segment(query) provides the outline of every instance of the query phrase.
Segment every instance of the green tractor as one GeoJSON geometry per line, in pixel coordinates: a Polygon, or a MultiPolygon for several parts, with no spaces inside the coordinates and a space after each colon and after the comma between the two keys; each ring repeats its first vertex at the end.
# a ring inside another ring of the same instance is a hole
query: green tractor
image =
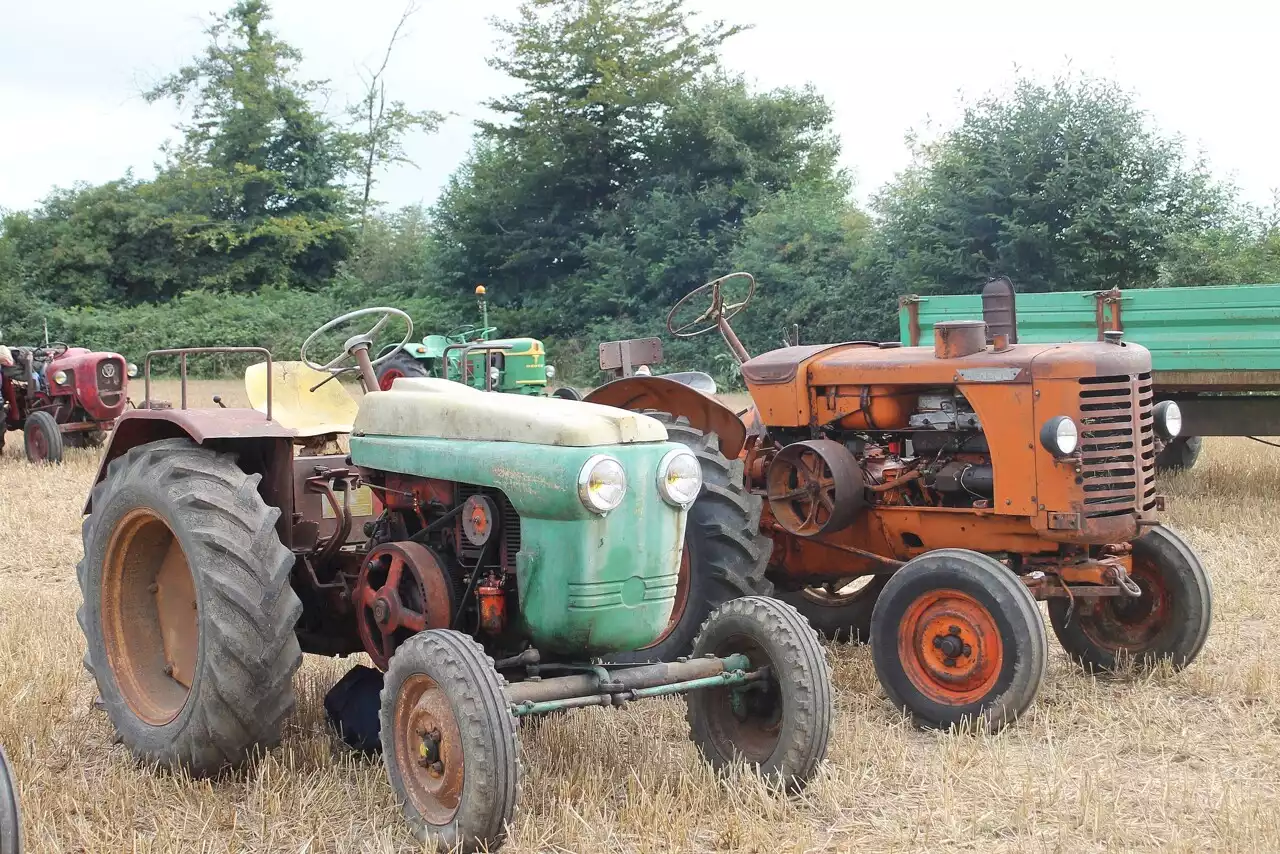
{"type": "Polygon", "coordinates": [[[546,364],[543,343],[538,339],[527,337],[491,339],[498,329],[488,324],[486,292],[484,286],[477,286],[476,292],[482,317],[481,325],[466,324],[447,333],[426,335],[420,342],[386,347],[378,355],[377,381],[379,390],[390,390],[396,380],[403,377],[422,377],[447,379],[487,391],[526,395],[545,395],[580,400],[582,396],[572,388],[564,387],[548,392],[548,382],[555,377],[555,367],[546,364]]]}
{"type": "MultiPolygon", "coordinates": [[[[180,409],[128,409],[113,431],[85,509],[79,621],[87,641],[86,662],[120,742],[142,761],[209,776],[279,742],[294,705],[295,675],[305,652],[328,656],[366,653],[383,672],[379,736],[388,778],[417,837],[447,850],[493,850],[502,843],[517,806],[521,776],[519,719],[590,706],[619,706],[646,698],[686,694],[690,739],[713,768],[744,764],[793,793],[810,781],[825,757],[834,714],[829,667],[815,632],[794,607],[773,599],[747,596],[723,603],[702,622],[690,656],[664,662],[645,654],[669,633],[692,586],[683,542],[688,510],[703,489],[699,460],[651,416],[596,404],[543,397],[493,395],[447,379],[402,377],[380,391],[371,354],[375,338],[393,317],[409,327],[396,351],[413,335],[408,316],[394,308],[356,311],[325,324],[305,341],[299,362],[275,363],[263,348],[201,348],[150,353],[143,367],[148,389],[153,356],[185,359],[189,353],[254,350],[266,359],[245,371],[251,408],[186,409],[185,386],[180,409]],[[381,316],[370,331],[349,338],[335,359],[313,363],[306,354],[321,334],[367,314],[381,316]],[[368,392],[357,403],[334,377],[356,371],[368,392]],[[631,664],[609,663],[630,652],[631,664]]],[[[599,773],[626,775],[622,765],[599,773]]]]}

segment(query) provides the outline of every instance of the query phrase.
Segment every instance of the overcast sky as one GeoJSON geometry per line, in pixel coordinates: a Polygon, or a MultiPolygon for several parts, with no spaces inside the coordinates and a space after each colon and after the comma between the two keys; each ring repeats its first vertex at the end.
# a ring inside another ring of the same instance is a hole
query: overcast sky
{"type": "MultiPolygon", "coordinates": [[[[875,191],[908,162],[904,133],[931,120],[944,126],[957,117],[961,98],[1008,86],[1018,69],[1044,78],[1068,67],[1112,77],[1134,91],[1161,129],[1183,133],[1192,149],[1204,149],[1217,175],[1233,178],[1250,201],[1265,202],[1280,185],[1280,113],[1274,106],[1280,14],[1275,4],[1221,0],[1199,3],[1077,0],[1070,2],[819,2],[812,0],[689,0],[694,9],[755,28],[724,46],[724,61],[764,87],[813,84],[833,105],[845,163],[856,175],[860,199],[875,191]]],[[[0,0],[0,207],[27,208],[56,186],[112,180],[132,167],[137,176],[151,175],[161,142],[173,137],[178,114],[167,105],[147,105],[137,93],[191,57],[203,44],[202,28],[223,0],[0,0]]],[[[402,168],[384,176],[377,195],[393,205],[432,201],[468,149],[479,102],[509,85],[484,62],[494,46],[490,17],[511,15],[519,0],[419,0],[420,9],[398,47],[388,74],[390,94],[413,106],[457,113],[436,136],[412,140],[408,148],[420,169],[402,168]]],[[[304,74],[330,80],[334,107],[355,99],[360,65],[376,62],[407,0],[275,0],[275,28],[305,54],[304,74]]]]}

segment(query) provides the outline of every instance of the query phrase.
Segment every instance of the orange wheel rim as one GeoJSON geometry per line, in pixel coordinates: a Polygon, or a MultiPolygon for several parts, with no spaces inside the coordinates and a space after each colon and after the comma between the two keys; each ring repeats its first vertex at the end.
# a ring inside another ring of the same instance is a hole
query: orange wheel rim
{"type": "Polygon", "coordinates": [[[937,703],[955,706],[968,705],[987,696],[999,679],[1003,663],[1003,645],[995,619],[989,610],[968,594],[953,589],[939,589],[924,593],[911,603],[899,627],[898,649],[907,677],[922,694],[937,703]]]}
{"type": "Polygon", "coordinates": [[[464,759],[460,732],[449,701],[437,683],[428,675],[417,673],[405,680],[400,689],[394,710],[394,756],[408,799],[427,823],[439,827],[452,821],[460,805],[464,780],[464,759]]]}
{"type": "Polygon", "coordinates": [[[140,719],[153,726],[163,726],[176,718],[188,699],[197,664],[199,635],[198,606],[193,577],[180,543],[165,520],[147,508],[137,508],[128,512],[117,524],[109,539],[103,569],[101,599],[101,627],[109,666],[125,702],[140,719]]]}

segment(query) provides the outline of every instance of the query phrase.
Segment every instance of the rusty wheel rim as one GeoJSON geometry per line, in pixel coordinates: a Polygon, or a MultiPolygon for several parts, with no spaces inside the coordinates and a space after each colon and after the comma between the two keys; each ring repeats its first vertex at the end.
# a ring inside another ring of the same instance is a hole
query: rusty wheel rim
{"type": "Polygon", "coordinates": [[[1082,631],[1098,647],[1115,652],[1141,653],[1152,647],[1169,623],[1174,611],[1173,596],[1158,565],[1146,558],[1135,555],[1130,576],[1142,592],[1141,596],[1135,598],[1114,596],[1096,600],[1090,609],[1079,616],[1082,631]]]}
{"type": "Polygon", "coordinates": [[[49,443],[43,429],[37,427],[31,431],[29,444],[33,460],[37,462],[42,462],[47,461],[49,453],[49,443]]]}
{"type": "Polygon", "coordinates": [[[940,589],[926,592],[911,603],[900,625],[898,642],[899,654],[907,677],[924,696],[940,704],[962,706],[981,700],[994,688],[1000,676],[1004,652],[998,626],[992,613],[972,596],[958,590],[940,589]]]}
{"type": "Polygon", "coordinates": [[[448,824],[458,812],[464,781],[464,758],[460,732],[447,696],[430,676],[419,673],[411,676],[402,684],[396,702],[394,720],[394,758],[410,802],[427,823],[436,826],[448,824]]]}
{"type": "Polygon", "coordinates": [[[864,575],[843,579],[822,585],[803,588],[801,594],[807,600],[823,607],[841,608],[869,596],[874,583],[881,576],[873,575],[864,575]]]}
{"type": "Polygon", "coordinates": [[[666,626],[662,632],[654,641],[639,649],[651,649],[667,639],[681,621],[687,608],[691,574],[691,561],[687,541],[682,553],[672,613],[666,626]]]}
{"type": "Polygon", "coordinates": [[[406,376],[403,372],[397,369],[392,368],[385,371],[379,380],[379,388],[383,391],[390,391],[395,380],[406,376]]]}
{"type": "Polygon", "coordinates": [[[163,726],[177,717],[186,703],[196,671],[199,636],[199,614],[194,579],[181,545],[166,521],[150,509],[139,507],[128,512],[116,525],[108,542],[103,571],[101,598],[101,622],[108,663],[125,703],[138,718],[153,726],[163,726]]]}

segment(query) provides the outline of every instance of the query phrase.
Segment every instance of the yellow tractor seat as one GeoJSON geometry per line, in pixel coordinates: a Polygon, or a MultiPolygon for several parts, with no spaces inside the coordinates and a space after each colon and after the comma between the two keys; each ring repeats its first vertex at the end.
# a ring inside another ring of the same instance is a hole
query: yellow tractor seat
{"type": "MultiPolygon", "coordinates": [[[[305,363],[292,361],[280,362],[272,362],[272,417],[284,427],[295,430],[299,437],[313,437],[331,434],[350,433],[360,407],[338,379],[333,379],[311,392],[312,388],[330,375],[310,368],[305,363]]],[[[245,374],[245,386],[251,407],[265,414],[267,406],[267,380],[266,363],[258,363],[247,367],[245,374]]]]}

